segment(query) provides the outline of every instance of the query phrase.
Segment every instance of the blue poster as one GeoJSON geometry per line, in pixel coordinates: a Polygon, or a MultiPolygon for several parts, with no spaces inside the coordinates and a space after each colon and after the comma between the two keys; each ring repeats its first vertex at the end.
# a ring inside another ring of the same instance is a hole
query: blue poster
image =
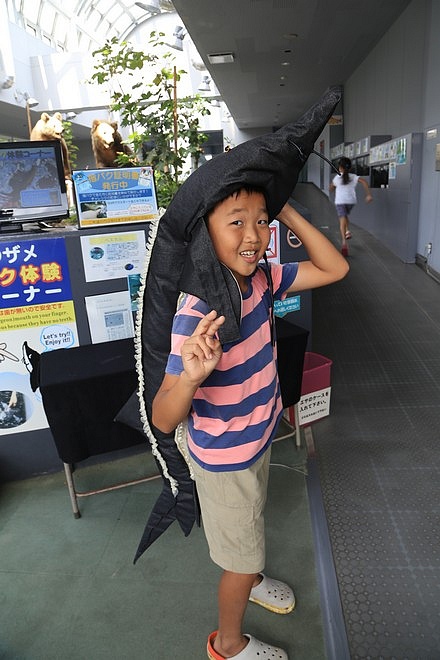
{"type": "Polygon", "coordinates": [[[40,355],[45,352],[78,345],[76,321],[64,238],[27,239],[15,236],[12,240],[0,243],[0,437],[19,432],[27,432],[48,427],[39,389],[38,375],[40,355]]]}
{"type": "Polygon", "coordinates": [[[2,242],[0,249],[0,309],[22,307],[33,305],[49,304],[72,299],[70,280],[64,238],[50,238],[31,240],[18,240],[15,236],[13,242],[2,242]]]}

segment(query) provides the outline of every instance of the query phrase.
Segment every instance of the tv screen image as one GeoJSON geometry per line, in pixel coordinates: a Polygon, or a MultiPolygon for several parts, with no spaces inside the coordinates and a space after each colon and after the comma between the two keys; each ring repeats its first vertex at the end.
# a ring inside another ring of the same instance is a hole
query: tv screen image
{"type": "Polygon", "coordinates": [[[0,224],[2,229],[15,228],[21,229],[24,223],[34,222],[58,222],[65,218],[69,217],[69,212],[62,160],[61,146],[59,141],[27,141],[25,142],[0,142],[0,224]]]}

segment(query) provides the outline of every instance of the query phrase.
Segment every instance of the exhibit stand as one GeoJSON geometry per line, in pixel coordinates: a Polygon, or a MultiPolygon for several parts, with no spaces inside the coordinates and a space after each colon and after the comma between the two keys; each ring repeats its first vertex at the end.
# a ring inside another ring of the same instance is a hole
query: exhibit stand
{"type": "MultiPolygon", "coordinates": [[[[137,387],[133,341],[138,291],[152,222],[86,227],[56,227],[44,232],[37,225],[29,224],[20,233],[0,233],[0,480],[9,481],[60,470],[63,463],[70,464],[95,456],[147,442],[143,434],[114,421],[114,416],[137,387]],[[50,418],[50,429],[45,407],[50,418]]],[[[294,333],[301,335],[300,354],[293,357],[302,364],[311,332],[311,293],[306,291],[290,297],[275,306],[275,315],[295,328],[294,333]]],[[[304,248],[295,236],[278,223],[274,223],[270,259],[281,262],[305,260],[307,256],[304,248]]],[[[293,390],[300,394],[301,372],[296,366],[292,371],[293,390]]],[[[309,212],[291,199],[292,204],[308,218],[309,212]]]]}
{"type": "MultiPolygon", "coordinates": [[[[8,481],[59,470],[62,465],[45,413],[39,383],[41,362],[48,368],[43,372],[46,385],[60,416],[65,410],[70,414],[64,428],[72,446],[82,447],[94,430],[101,429],[97,436],[98,441],[118,404],[122,405],[137,386],[133,342],[137,297],[151,222],[79,229],[75,227],[54,228],[47,232],[39,230],[38,225],[26,225],[26,231],[0,236],[0,480],[8,481]],[[114,402],[107,406],[101,401],[103,382],[99,380],[107,375],[114,402]],[[121,374],[117,346],[124,346],[126,364],[121,374]],[[69,360],[61,357],[69,352],[69,360]],[[94,406],[96,421],[92,423],[94,406]]],[[[111,434],[107,436],[107,444],[99,448],[101,452],[144,442],[143,436],[120,425],[117,443],[111,434]]],[[[89,455],[98,453],[95,446],[89,455]]]]}

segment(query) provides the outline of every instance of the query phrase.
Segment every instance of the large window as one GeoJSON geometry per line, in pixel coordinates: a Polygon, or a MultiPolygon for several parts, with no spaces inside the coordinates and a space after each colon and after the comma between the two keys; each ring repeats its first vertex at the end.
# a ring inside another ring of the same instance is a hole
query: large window
{"type": "Polygon", "coordinates": [[[19,24],[30,33],[60,50],[86,52],[102,46],[105,40],[114,36],[123,39],[138,25],[160,11],[175,11],[171,0],[151,0],[147,2],[137,2],[133,0],[8,0],[8,12],[10,20],[19,24]]]}

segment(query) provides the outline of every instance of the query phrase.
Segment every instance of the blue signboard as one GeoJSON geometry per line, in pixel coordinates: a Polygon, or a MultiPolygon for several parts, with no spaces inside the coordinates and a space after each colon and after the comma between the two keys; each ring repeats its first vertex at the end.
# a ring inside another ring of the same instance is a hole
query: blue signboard
{"type": "Polygon", "coordinates": [[[46,238],[42,240],[21,240],[16,238],[10,242],[2,242],[0,249],[0,308],[3,309],[34,305],[48,304],[63,301],[72,300],[72,294],[64,238],[46,238]]]}
{"type": "Polygon", "coordinates": [[[291,312],[298,311],[301,309],[301,295],[296,295],[287,298],[281,301],[274,301],[274,311],[275,315],[279,317],[283,317],[287,314],[291,312]]]}

